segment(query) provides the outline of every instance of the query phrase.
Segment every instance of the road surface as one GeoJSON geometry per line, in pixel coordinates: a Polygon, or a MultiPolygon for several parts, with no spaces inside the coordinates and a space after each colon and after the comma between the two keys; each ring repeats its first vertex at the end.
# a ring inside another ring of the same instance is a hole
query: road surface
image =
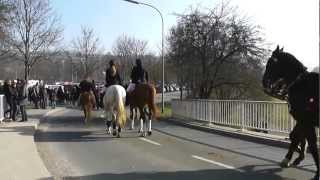
{"type": "Polygon", "coordinates": [[[62,177],[66,179],[110,179],[114,180],[127,179],[133,180],[140,179],[181,179],[185,180],[204,179],[240,179],[265,180],[292,179],[303,180],[312,178],[316,169],[309,153],[304,162],[297,168],[280,169],[278,163],[286,153],[286,149],[259,144],[199,131],[159,121],[153,123],[153,136],[142,138],[138,136],[137,130],[125,130],[120,138],[115,138],[105,133],[101,110],[94,112],[95,117],[92,121],[90,126],[84,126],[82,119],[82,112],[76,109],[63,109],[43,120],[35,137],[36,142],[39,153],[49,171],[56,177],[62,177]]]}

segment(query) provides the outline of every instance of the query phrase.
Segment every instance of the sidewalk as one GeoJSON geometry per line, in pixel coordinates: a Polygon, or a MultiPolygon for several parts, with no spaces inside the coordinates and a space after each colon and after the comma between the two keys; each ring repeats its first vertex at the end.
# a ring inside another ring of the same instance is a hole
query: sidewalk
{"type": "MultiPolygon", "coordinates": [[[[27,122],[4,122],[0,124],[0,159],[1,163],[0,172],[0,179],[7,180],[31,180],[52,177],[48,171],[44,165],[38,153],[34,140],[34,133],[41,119],[52,110],[50,109],[43,110],[39,109],[27,109],[28,118],[27,122]]],[[[21,120],[19,116],[17,120],[21,120]]]]}

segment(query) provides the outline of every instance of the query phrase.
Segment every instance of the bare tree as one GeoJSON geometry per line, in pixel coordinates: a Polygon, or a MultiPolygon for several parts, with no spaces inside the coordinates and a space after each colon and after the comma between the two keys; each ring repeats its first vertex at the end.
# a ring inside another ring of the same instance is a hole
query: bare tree
{"type": "Polygon", "coordinates": [[[148,42],[144,40],[140,40],[135,38],[136,37],[130,37],[126,35],[123,35],[118,38],[113,46],[112,51],[113,55],[119,58],[120,60],[119,64],[119,68],[123,71],[120,72],[122,72],[121,76],[125,77],[129,77],[129,75],[131,68],[130,68],[134,63],[134,59],[139,58],[141,58],[145,56],[147,52],[147,46],[148,42]]]}
{"type": "Polygon", "coordinates": [[[197,9],[188,14],[178,16],[178,24],[171,29],[168,39],[169,45],[169,57],[171,61],[177,68],[180,77],[180,81],[183,82],[187,79],[189,80],[188,85],[192,90],[193,95],[202,98],[207,98],[212,94],[213,90],[223,86],[229,85],[241,87],[247,84],[235,78],[232,79],[225,75],[225,69],[228,69],[227,64],[236,64],[247,63],[247,57],[258,57],[253,59],[258,61],[263,52],[261,45],[263,41],[259,31],[259,27],[251,24],[247,18],[240,15],[231,7],[227,4],[223,3],[205,13],[197,9]]]}
{"type": "Polygon", "coordinates": [[[12,10],[12,6],[10,4],[7,0],[0,0],[0,57],[2,57],[2,60],[7,57],[5,56],[8,55],[9,49],[5,42],[8,37],[9,17],[10,11],[12,10]]]}
{"type": "Polygon", "coordinates": [[[80,58],[81,64],[85,75],[92,75],[99,61],[99,56],[102,52],[102,48],[99,47],[99,39],[94,33],[93,29],[83,26],[81,28],[81,35],[72,41],[72,45],[77,57],[80,58]]]}
{"type": "Polygon", "coordinates": [[[24,78],[28,80],[32,67],[39,61],[44,59],[48,59],[50,55],[53,55],[55,51],[54,48],[57,44],[61,38],[62,33],[62,29],[60,25],[58,17],[51,7],[49,0],[9,0],[14,7],[10,15],[10,37],[7,42],[10,47],[11,52],[15,55],[17,59],[22,61],[24,65],[24,78]]]}

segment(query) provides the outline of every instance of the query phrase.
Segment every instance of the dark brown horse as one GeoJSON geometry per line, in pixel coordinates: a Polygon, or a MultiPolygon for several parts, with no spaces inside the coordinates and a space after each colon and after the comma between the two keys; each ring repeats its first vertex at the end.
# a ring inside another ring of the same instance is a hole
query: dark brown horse
{"type": "MultiPolygon", "coordinates": [[[[151,126],[151,120],[157,118],[159,113],[157,106],[155,104],[156,91],[155,87],[151,84],[137,84],[132,92],[127,94],[130,107],[130,118],[134,124],[134,118],[133,111],[136,107],[139,111],[140,115],[138,119],[140,119],[140,124],[141,124],[139,132],[141,133],[141,136],[146,136],[146,131],[143,130],[146,128],[147,122],[147,117],[149,121],[148,131],[148,135],[152,135],[151,126]]],[[[135,128],[133,124],[131,128],[135,128]]]]}
{"type": "Polygon", "coordinates": [[[95,98],[92,92],[84,92],[80,94],[80,103],[82,108],[84,112],[85,119],[84,120],[85,124],[87,124],[91,117],[91,112],[93,108],[95,105],[95,98]]]}

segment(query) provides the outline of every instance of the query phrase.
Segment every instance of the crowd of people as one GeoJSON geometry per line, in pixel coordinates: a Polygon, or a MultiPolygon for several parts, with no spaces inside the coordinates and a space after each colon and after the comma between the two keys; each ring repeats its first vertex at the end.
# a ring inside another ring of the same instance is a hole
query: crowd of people
{"type": "Polygon", "coordinates": [[[3,88],[4,93],[8,107],[9,108],[5,110],[5,117],[7,117],[12,120],[15,121],[17,120],[17,115],[20,111],[21,115],[21,120],[19,121],[23,122],[28,120],[27,114],[25,106],[27,105],[27,87],[25,81],[19,79],[15,81],[7,80],[5,82],[3,88]]]}
{"type": "MultiPolygon", "coordinates": [[[[98,109],[103,107],[102,98],[103,100],[104,93],[97,85],[94,80],[91,80],[90,76],[86,75],[79,85],[61,86],[50,86],[46,85],[43,81],[40,81],[34,85],[27,88],[27,83],[23,80],[19,79],[15,80],[6,80],[4,84],[3,89],[7,104],[7,108],[5,111],[5,117],[13,121],[17,121],[17,116],[20,112],[21,116],[21,121],[27,121],[26,105],[32,103],[36,109],[40,108],[42,109],[46,109],[48,105],[55,109],[57,103],[62,104],[70,104],[75,106],[79,106],[79,97],[82,92],[90,92],[92,95],[95,107],[98,109]]],[[[106,72],[105,83],[105,87],[108,87],[112,85],[119,85],[124,86],[127,90],[127,98],[134,89],[136,84],[148,82],[148,74],[146,70],[142,67],[141,59],[136,59],[136,65],[132,68],[131,77],[130,75],[131,80],[128,84],[124,84],[114,60],[110,60],[106,72]]]]}

